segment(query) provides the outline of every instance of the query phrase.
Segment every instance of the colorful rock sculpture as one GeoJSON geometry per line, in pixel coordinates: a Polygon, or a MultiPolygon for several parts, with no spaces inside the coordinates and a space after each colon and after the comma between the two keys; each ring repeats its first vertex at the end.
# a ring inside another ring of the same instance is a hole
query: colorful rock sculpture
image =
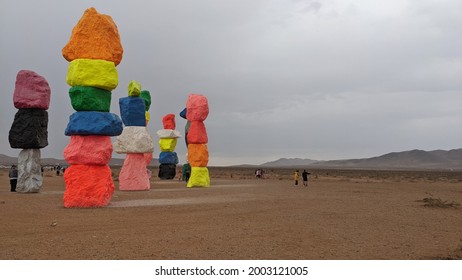
{"type": "Polygon", "coordinates": [[[186,117],[190,125],[187,134],[188,157],[188,161],[191,166],[191,174],[186,187],[210,187],[210,176],[207,168],[209,156],[207,145],[208,141],[207,132],[204,123],[203,123],[207,117],[209,112],[208,101],[205,96],[198,94],[189,94],[186,109],[186,117]]]}
{"type": "MultiPolygon", "coordinates": [[[[186,162],[182,167],[182,180],[186,182],[188,182],[190,177],[191,171],[191,167],[188,161],[188,155],[186,152],[186,162]]],[[[187,141],[190,125],[190,121],[187,120],[187,119],[186,116],[187,108],[185,108],[179,113],[180,117],[181,117],[187,121],[185,127],[185,142],[187,149],[188,147],[188,139],[187,141]]]]}
{"type": "Polygon", "coordinates": [[[48,112],[46,111],[49,107],[50,102],[51,90],[48,83],[45,78],[30,70],[21,70],[17,74],[13,99],[14,106],[18,109],[9,133],[9,142],[11,147],[22,149],[18,157],[18,180],[16,192],[27,193],[36,193],[40,191],[43,183],[43,179],[41,171],[41,154],[40,149],[48,146],[48,112]]]}
{"type": "Polygon", "coordinates": [[[147,119],[146,103],[144,98],[140,96],[141,92],[141,84],[135,81],[130,81],[128,88],[128,97],[124,97],[119,99],[120,112],[124,127],[121,135],[117,137],[114,143],[114,149],[116,153],[123,153],[127,154],[123,165],[119,175],[119,190],[126,191],[150,190],[150,175],[147,169],[147,165],[152,158],[152,153],[154,150],[154,143],[152,138],[149,134],[146,127],[147,119]],[[149,154],[151,157],[148,163],[149,154]]]}
{"type": "Polygon", "coordinates": [[[159,144],[161,152],[159,156],[159,167],[158,178],[165,180],[170,180],[175,178],[176,172],[176,166],[178,163],[178,155],[174,152],[177,142],[177,140],[180,136],[180,132],[176,131],[175,114],[168,114],[163,117],[162,121],[164,129],[157,131],[157,135],[160,139],[159,140],[159,144]]]}
{"type": "Polygon", "coordinates": [[[117,115],[110,113],[111,91],[118,86],[118,74],[115,66],[121,62],[123,52],[117,27],[110,16],[98,13],[95,8],[88,8],[73,30],[69,41],[62,51],[63,57],[70,62],[66,81],[71,87],[69,91],[72,106],[76,112],[71,115],[64,134],[70,137],[70,142],[64,151],[64,158],[70,165],[64,174],[64,179],[66,186],[63,199],[65,208],[87,208],[108,206],[114,191],[114,183],[112,177],[112,172],[108,164],[111,158],[113,148],[110,137],[120,135],[122,131],[122,121],[117,115]]]}
{"type": "MultiPolygon", "coordinates": [[[[149,111],[151,103],[151,95],[149,91],[147,90],[141,90],[140,95],[144,100],[145,102],[145,111],[146,123],[146,127],[147,127],[150,120],[150,115],[149,111]]],[[[148,177],[150,180],[152,176],[152,172],[148,167],[150,163],[151,163],[153,158],[153,153],[151,152],[147,152],[149,153],[144,153],[145,160],[147,168],[146,171],[148,175],[148,177]]]]}

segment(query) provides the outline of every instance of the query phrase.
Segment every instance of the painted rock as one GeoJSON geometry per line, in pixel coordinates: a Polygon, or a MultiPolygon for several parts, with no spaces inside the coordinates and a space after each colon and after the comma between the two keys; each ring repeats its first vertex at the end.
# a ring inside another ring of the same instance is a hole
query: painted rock
{"type": "Polygon", "coordinates": [[[185,108],[179,113],[180,117],[182,117],[184,119],[188,119],[186,118],[187,108],[185,108]]]}
{"type": "Polygon", "coordinates": [[[144,153],[144,155],[146,166],[149,166],[150,165],[153,158],[153,157],[152,153],[144,153]]]}
{"type": "Polygon", "coordinates": [[[209,157],[208,149],[206,144],[189,144],[188,147],[188,161],[192,167],[206,167],[208,163],[209,157]]]}
{"type": "Polygon", "coordinates": [[[77,86],[69,89],[69,95],[71,100],[71,104],[75,111],[93,111],[108,112],[110,111],[111,95],[110,91],[94,87],[81,86],[77,86]]]}
{"type": "Polygon", "coordinates": [[[175,119],[175,115],[173,114],[166,114],[162,119],[162,121],[164,129],[170,129],[174,130],[176,127],[175,119]]]}
{"type": "Polygon", "coordinates": [[[119,184],[119,190],[125,191],[146,190],[150,190],[150,184],[149,177],[147,172],[145,159],[143,154],[127,154],[123,165],[118,178],[119,184]]]}
{"type": "Polygon", "coordinates": [[[122,135],[118,136],[113,144],[115,152],[120,154],[125,153],[152,153],[154,150],[154,142],[151,136],[147,131],[146,127],[142,126],[127,126],[123,128],[122,135]]]}
{"type": "Polygon", "coordinates": [[[139,97],[124,97],[119,99],[120,114],[123,122],[125,126],[146,126],[145,102],[143,98],[139,97]]]}
{"type": "Polygon", "coordinates": [[[190,127],[188,132],[187,139],[188,144],[204,144],[208,143],[208,138],[206,129],[204,123],[200,121],[193,121],[190,123],[190,127]]]}
{"type": "Polygon", "coordinates": [[[174,164],[174,165],[178,164],[178,157],[176,152],[161,152],[159,155],[159,159],[158,159],[160,164],[174,164]]]}
{"type": "Polygon", "coordinates": [[[145,113],[146,125],[147,127],[149,120],[150,122],[150,114],[147,110],[145,113]]]}
{"type": "Polygon", "coordinates": [[[64,158],[69,164],[74,165],[107,165],[111,158],[113,149],[111,140],[110,136],[86,135],[74,135],[70,137],[70,142],[64,150],[64,158]]]}
{"type": "Polygon", "coordinates": [[[206,97],[202,95],[198,94],[190,94],[188,97],[187,104],[186,109],[187,107],[186,114],[187,120],[192,121],[204,121],[207,117],[209,112],[208,101],[206,97]]]}
{"type": "Polygon", "coordinates": [[[76,59],[69,63],[68,72],[66,78],[66,83],[72,87],[77,86],[86,86],[95,87],[111,91],[117,87],[118,83],[118,74],[115,66],[113,62],[104,60],[88,59],[76,59]]]}
{"type": "Polygon", "coordinates": [[[158,177],[161,179],[166,180],[170,180],[174,178],[175,178],[176,172],[176,165],[172,164],[160,164],[159,167],[158,177]]]}
{"type": "Polygon", "coordinates": [[[112,172],[109,166],[93,165],[71,165],[64,173],[64,179],[66,187],[64,194],[64,207],[69,208],[90,208],[107,206],[111,200],[114,190],[114,184],[112,178],[112,172]]]}
{"type": "Polygon", "coordinates": [[[168,129],[160,129],[162,130],[158,130],[156,133],[159,138],[177,138],[181,137],[180,132],[176,130],[168,129]]]}
{"type": "Polygon", "coordinates": [[[140,97],[144,99],[145,101],[145,106],[146,106],[145,110],[148,111],[150,107],[151,103],[151,96],[149,91],[147,90],[142,90],[140,93],[140,97]]]}
{"type": "Polygon", "coordinates": [[[77,24],[73,29],[69,42],[67,44],[62,50],[63,57],[69,62],[79,58],[94,59],[98,59],[110,61],[117,65],[121,62],[123,54],[123,49],[121,44],[117,26],[109,15],[100,14],[93,7],[86,10],[77,24]]]}
{"type": "Polygon", "coordinates": [[[177,139],[175,138],[161,138],[158,143],[159,143],[160,150],[163,152],[173,152],[175,149],[177,143],[177,139]]]}
{"type": "Polygon", "coordinates": [[[140,83],[133,80],[131,81],[130,82],[128,88],[128,96],[131,96],[136,97],[140,96],[141,89],[141,85],[140,83]]]}
{"type": "Polygon", "coordinates": [[[48,133],[47,129],[48,125],[48,112],[42,109],[19,109],[16,114],[8,136],[11,148],[34,149],[39,149],[48,146],[48,133]]]}
{"type": "Polygon", "coordinates": [[[113,136],[117,136],[121,134],[123,129],[122,123],[119,117],[115,114],[107,112],[85,111],[79,111],[81,112],[76,112],[71,115],[70,119],[65,131],[65,136],[78,135],[98,135],[113,136]]]}
{"type": "Polygon", "coordinates": [[[40,149],[24,149],[19,153],[18,158],[18,179],[17,184],[16,191],[22,193],[35,193],[39,192],[43,183],[43,178],[41,172],[41,154],[40,149]]]}
{"type": "Polygon", "coordinates": [[[16,78],[16,82],[13,97],[14,106],[18,109],[29,108],[43,109],[46,110],[49,108],[50,100],[51,90],[48,83],[45,78],[39,75],[33,71],[27,70],[22,70],[18,72],[16,78]]]}
{"type": "Polygon", "coordinates": [[[187,188],[194,187],[209,187],[210,185],[210,180],[209,173],[207,167],[191,167],[191,175],[187,184],[187,188]]]}

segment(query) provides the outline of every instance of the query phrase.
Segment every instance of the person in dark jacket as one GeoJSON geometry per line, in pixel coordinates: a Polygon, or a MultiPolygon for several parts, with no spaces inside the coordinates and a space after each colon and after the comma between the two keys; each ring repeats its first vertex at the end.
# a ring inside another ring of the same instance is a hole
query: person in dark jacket
{"type": "Polygon", "coordinates": [[[12,165],[11,169],[9,170],[10,186],[11,187],[10,191],[12,192],[16,192],[16,188],[18,176],[18,171],[15,165],[12,165]]]}
{"type": "Polygon", "coordinates": [[[308,176],[312,173],[307,172],[305,169],[302,173],[303,184],[306,188],[308,185],[308,176]]]}

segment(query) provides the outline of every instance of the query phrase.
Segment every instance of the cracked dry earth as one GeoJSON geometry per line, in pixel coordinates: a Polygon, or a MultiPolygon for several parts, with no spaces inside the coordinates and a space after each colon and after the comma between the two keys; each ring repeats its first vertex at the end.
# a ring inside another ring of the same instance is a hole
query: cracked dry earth
{"type": "Polygon", "coordinates": [[[1,170],[0,209],[0,260],[28,259],[60,260],[79,259],[149,259],[154,260],[235,259],[370,260],[458,259],[462,258],[462,207],[441,208],[424,206],[423,199],[429,196],[462,203],[462,174],[430,176],[426,173],[413,172],[410,176],[390,173],[348,173],[312,171],[308,188],[294,187],[290,175],[292,170],[271,171],[267,179],[257,180],[250,176],[235,176],[243,172],[252,174],[253,170],[247,171],[215,168],[211,170],[212,184],[210,188],[186,188],[184,182],[152,179],[150,191],[123,192],[116,190],[109,207],[94,209],[64,209],[62,200],[65,187],[63,177],[45,173],[44,184],[40,193],[34,194],[10,193],[7,169],[1,170]]]}

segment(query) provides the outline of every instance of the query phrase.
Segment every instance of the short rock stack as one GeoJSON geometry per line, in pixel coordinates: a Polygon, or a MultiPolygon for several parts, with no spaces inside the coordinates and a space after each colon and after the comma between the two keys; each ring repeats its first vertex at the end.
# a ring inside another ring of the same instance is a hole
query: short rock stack
{"type": "Polygon", "coordinates": [[[11,148],[18,148],[22,149],[18,157],[18,181],[16,191],[23,193],[36,193],[40,191],[43,182],[43,178],[41,172],[41,154],[40,149],[48,145],[47,133],[48,119],[48,114],[46,110],[49,108],[51,91],[48,83],[45,78],[30,70],[20,70],[17,75],[13,98],[14,106],[18,109],[9,133],[9,141],[11,148]]]}
{"type": "Polygon", "coordinates": [[[207,167],[209,157],[207,145],[208,141],[207,131],[203,122],[204,122],[207,117],[209,112],[208,101],[205,96],[198,94],[189,94],[186,109],[186,117],[190,124],[189,130],[187,134],[188,157],[188,161],[191,166],[191,176],[187,184],[187,187],[210,187],[210,179],[207,167]]]}
{"type": "Polygon", "coordinates": [[[69,94],[72,106],[77,112],[71,115],[64,134],[70,137],[70,142],[64,151],[64,158],[70,165],[64,174],[66,189],[64,193],[64,208],[86,208],[108,206],[115,188],[109,164],[112,154],[112,143],[110,137],[120,135],[122,131],[122,122],[118,116],[110,112],[111,92],[118,84],[118,75],[116,67],[121,61],[123,52],[117,27],[110,16],[100,14],[93,8],[88,8],[73,30],[69,41],[62,51],[64,58],[70,62],[66,81],[71,87],[69,94]]]}
{"type": "Polygon", "coordinates": [[[175,130],[176,126],[174,114],[168,114],[163,117],[162,121],[164,129],[157,131],[157,134],[160,139],[159,144],[161,152],[159,155],[159,167],[158,178],[165,180],[170,180],[175,178],[176,172],[176,166],[178,163],[178,157],[176,152],[174,152],[177,142],[177,140],[180,136],[180,132],[175,130]]]}
{"type": "Polygon", "coordinates": [[[119,190],[131,191],[142,190],[150,190],[150,182],[147,170],[147,158],[145,158],[145,154],[154,152],[154,143],[152,138],[149,134],[146,127],[147,122],[146,115],[146,102],[144,98],[140,97],[141,89],[141,85],[135,81],[131,81],[128,88],[128,97],[120,98],[119,102],[121,117],[125,126],[121,135],[117,137],[114,146],[115,152],[120,154],[125,153],[127,155],[119,175],[119,190]]]}

